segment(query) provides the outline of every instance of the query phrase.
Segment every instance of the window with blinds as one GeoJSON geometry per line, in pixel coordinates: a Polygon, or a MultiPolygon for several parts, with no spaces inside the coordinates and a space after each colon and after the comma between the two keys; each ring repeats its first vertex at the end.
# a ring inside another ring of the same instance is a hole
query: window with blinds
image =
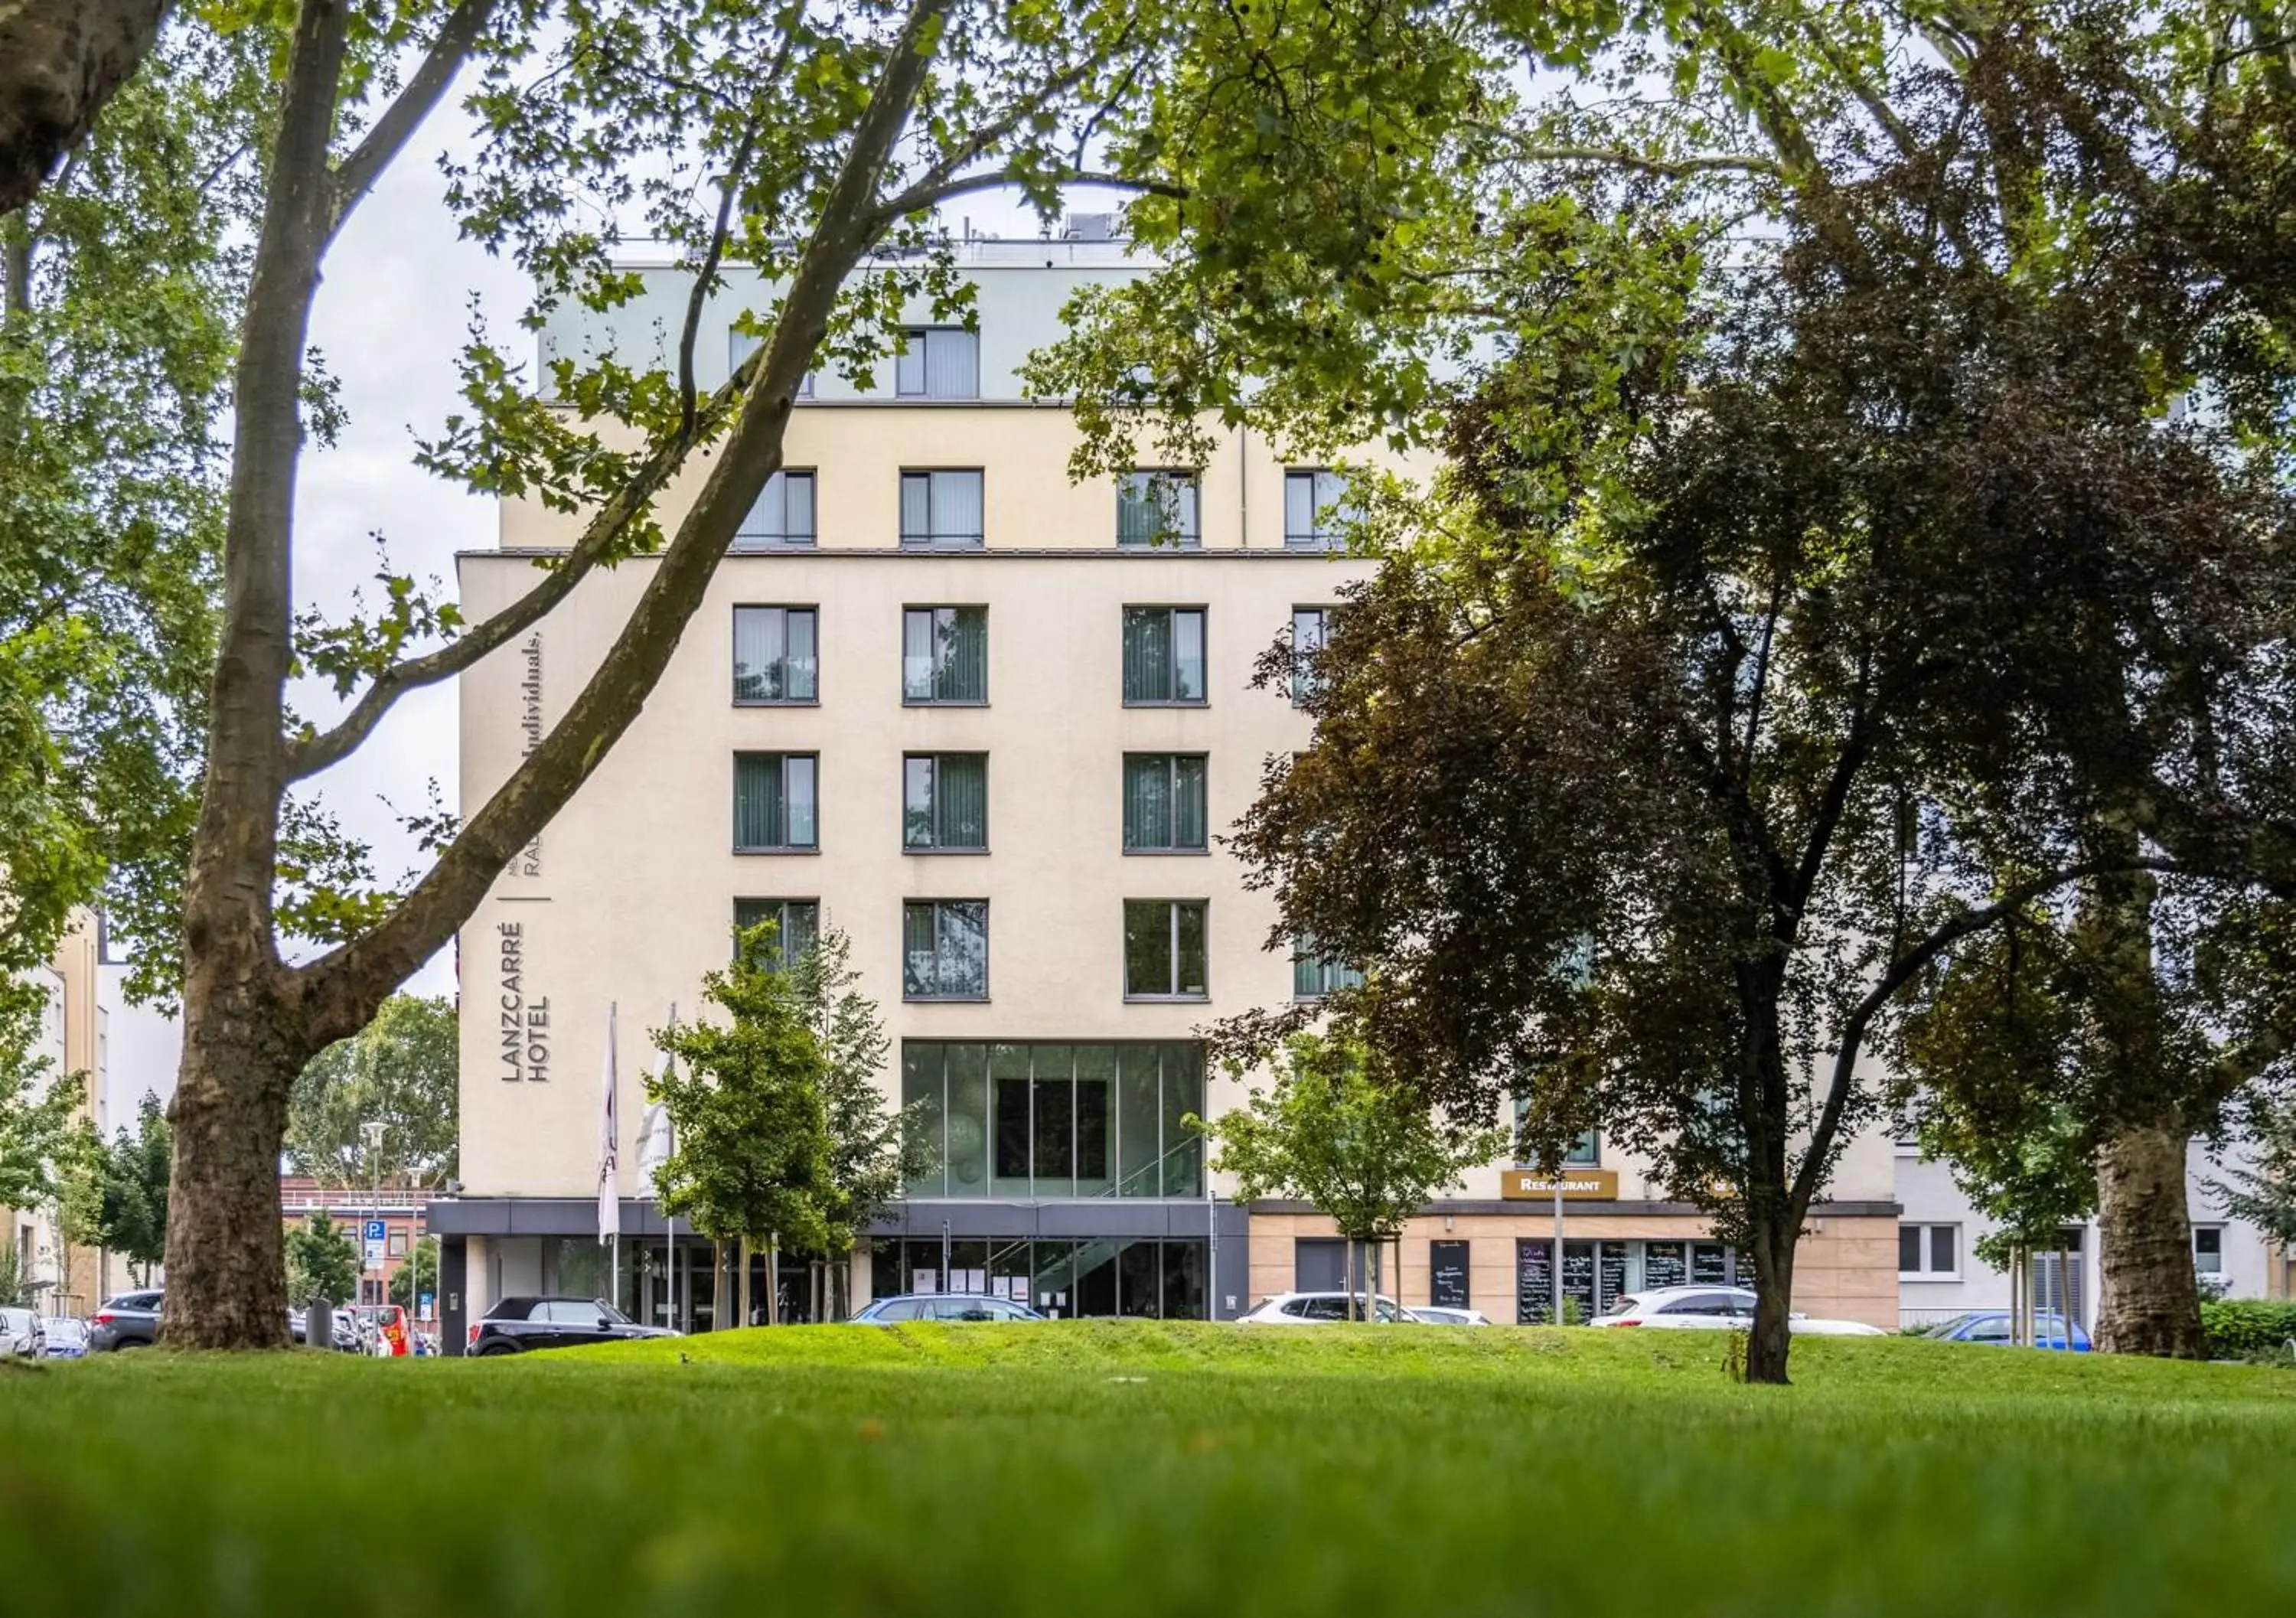
{"type": "Polygon", "coordinates": [[[743,752],[734,755],[734,849],[745,852],[815,850],[817,846],[817,754],[743,752]]]}
{"type": "Polygon", "coordinates": [[[1208,850],[1206,789],[1207,756],[1200,754],[1130,753],[1124,756],[1124,849],[1127,853],[1204,852],[1208,850]]]}
{"type": "Polygon", "coordinates": [[[817,701],[817,612],[812,607],[738,606],[734,610],[733,696],[736,704],[810,703],[817,701]]]}
{"type": "Polygon", "coordinates": [[[1289,548],[1313,550],[1343,548],[1349,528],[1361,518],[1361,509],[1353,502],[1348,475],[1329,468],[1288,469],[1285,475],[1285,544],[1289,548]]]}
{"type": "Polygon", "coordinates": [[[819,933],[819,904],[817,899],[758,898],[737,898],[734,901],[734,929],[738,934],[768,923],[775,928],[768,956],[775,966],[797,960],[816,947],[819,933]]]}
{"type": "Polygon", "coordinates": [[[987,950],[987,899],[938,899],[906,901],[903,911],[904,958],[903,991],[904,1000],[980,1000],[988,998],[987,950]]]}
{"type": "Polygon", "coordinates": [[[906,754],[904,762],[904,845],[911,850],[985,851],[988,754],[981,753],[906,754]]]}
{"type": "Polygon", "coordinates": [[[903,619],[903,676],[905,702],[914,704],[986,704],[986,608],[976,606],[930,606],[906,608],[903,619]]]}
{"type": "Polygon", "coordinates": [[[958,326],[907,327],[903,331],[904,347],[895,360],[897,398],[972,399],[980,398],[979,334],[958,326]]]}
{"type": "Polygon", "coordinates": [[[1334,990],[1361,987],[1365,978],[1361,971],[1336,959],[1323,955],[1311,935],[1300,934],[1294,937],[1294,998],[1300,1000],[1319,999],[1334,990]]]}
{"type": "Polygon", "coordinates": [[[980,547],[984,542],[983,484],[980,469],[906,470],[900,474],[900,543],[906,547],[980,547]]]}
{"type": "Polygon", "coordinates": [[[1200,1000],[1208,998],[1207,902],[1201,900],[1127,899],[1124,906],[1125,999],[1174,999],[1200,1000]]]}
{"type": "Polygon", "coordinates": [[[816,473],[810,471],[782,471],[772,475],[737,530],[734,547],[739,551],[810,547],[816,544],[816,473]]]}
{"type": "Polygon", "coordinates": [[[1129,548],[1200,548],[1198,480],[1193,472],[1165,469],[1144,469],[1127,473],[1119,485],[1117,538],[1119,546],[1129,548]]]}
{"type": "Polygon", "coordinates": [[[1202,609],[1158,606],[1126,606],[1122,619],[1122,700],[1126,705],[1200,705],[1206,702],[1206,613],[1202,609]]]}

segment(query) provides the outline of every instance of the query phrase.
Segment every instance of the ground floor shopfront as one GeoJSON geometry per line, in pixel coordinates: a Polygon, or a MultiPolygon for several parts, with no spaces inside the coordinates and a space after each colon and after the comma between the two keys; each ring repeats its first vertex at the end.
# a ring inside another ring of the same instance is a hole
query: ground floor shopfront
{"type": "MultiPolygon", "coordinates": [[[[1382,1288],[1400,1302],[1475,1309],[1498,1323],[1540,1324],[1554,1318],[1557,1223],[1550,1204],[1461,1202],[1435,1203],[1382,1252],[1382,1288]]],[[[1687,1284],[1751,1284],[1751,1270],[1730,1246],[1713,1239],[1703,1217],[1685,1204],[1605,1201],[1566,1203],[1562,1220],[1561,1278],[1566,1318],[1592,1318],[1623,1295],[1655,1287],[1687,1284]]],[[[1794,1307],[1808,1314],[1852,1319],[1894,1329],[1898,1319],[1897,1211],[1894,1203],[1833,1203],[1815,1210],[1795,1258],[1794,1307]]],[[[1264,1203],[1251,1209],[1249,1289],[1254,1300],[1290,1290],[1330,1290],[1341,1285],[1349,1258],[1329,1220],[1300,1203],[1264,1203]]]]}

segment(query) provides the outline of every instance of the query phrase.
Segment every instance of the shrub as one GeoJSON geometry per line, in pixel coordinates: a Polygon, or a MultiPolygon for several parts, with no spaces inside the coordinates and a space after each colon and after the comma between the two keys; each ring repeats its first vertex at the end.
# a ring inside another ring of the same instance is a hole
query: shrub
{"type": "Polygon", "coordinates": [[[2204,1334],[2212,1359],[2240,1359],[2282,1351],[2291,1338],[2296,1338],[2296,1302],[2254,1300],[2205,1300],[2201,1306],[2204,1334]]]}

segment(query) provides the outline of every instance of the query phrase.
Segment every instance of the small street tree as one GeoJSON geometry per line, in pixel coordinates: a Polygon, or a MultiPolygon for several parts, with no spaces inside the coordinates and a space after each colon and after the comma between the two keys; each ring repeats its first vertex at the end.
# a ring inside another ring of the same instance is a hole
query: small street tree
{"type": "Polygon", "coordinates": [[[833,1147],[824,1096],[825,1067],[822,1047],[796,986],[781,970],[771,923],[740,932],[734,964],[705,975],[701,1000],[725,1015],[723,1023],[700,1020],[656,1032],[654,1042],[675,1060],[647,1081],[648,1101],[664,1105],[673,1129],[674,1149],[655,1171],[660,1207],[724,1248],[735,1244],[742,1325],[750,1323],[749,1250],[826,1252],[832,1236],[824,1210],[834,1205],[833,1147]]]}
{"type": "Polygon", "coordinates": [[[139,1104],[135,1129],[121,1127],[101,1154],[99,1235],[101,1244],[141,1269],[147,1285],[153,1268],[164,1260],[170,1213],[173,1158],[172,1132],[165,1110],[155,1096],[146,1094],[139,1104]]]}
{"type": "Polygon", "coordinates": [[[1210,1121],[1191,1114],[1185,1121],[1216,1148],[1209,1168],[1234,1177],[1237,1203],[1274,1196],[1304,1200],[1332,1220],[1352,1255],[1360,1245],[1370,1253],[1363,1313],[1371,1318],[1380,1285],[1381,1248],[1438,1193],[1456,1187],[1464,1171],[1489,1161],[1505,1148],[1505,1130],[1460,1126],[1431,1110],[1423,1092],[1398,1079],[1369,1047],[1344,1037],[1303,1032],[1292,1035],[1273,1055],[1273,1086],[1250,1089],[1246,1105],[1210,1121]]]}
{"type": "Polygon", "coordinates": [[[788,969],[792,986],[818,1044],[824,1062],[820,1088],[831,1149],[829,1188],[820,1205],[826,1262],[816,1269],[827,1294],[817,1301],[818,1318],[841,1318],[847,1311],[852,1255],[873,1222],[898,1200],[907,1182],[932,1168],[932,1154],[901,1112],[889,1107],[880,1083],[891,1048],[877,1004],[857,989],[861,975],[851,965],[851,940],[842,930],[830,927],[788,969]]]}
{"type": "Polygon", "coordinates": [[[291,1228],[284,1237],[288,1301],[296,1308],[307,1309],[319,1298],[339,1306],[357,1301],[361,1258],[351,1228],[336,1225],[324,1210],[316,1210],[307,1220],[291,1228]]]}
{"type": "Polygon", "coordinates": [[[418,1308],[421,1297],[427,1294],[436,1299],[439,1285],[439,1240],[434,1236],[423,1236],[416,1242],[408,1260],[392,1276],[389,1289],[389,1302],[413,1311],[418,1308]]]}

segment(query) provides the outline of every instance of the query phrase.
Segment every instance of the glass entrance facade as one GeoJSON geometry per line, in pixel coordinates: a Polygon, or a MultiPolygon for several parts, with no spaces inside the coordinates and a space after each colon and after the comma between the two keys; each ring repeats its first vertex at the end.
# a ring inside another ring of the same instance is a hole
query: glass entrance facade
{"type": "Polygon", "coordinates": [[[1187,1240],[1115,1238],[1071,1240],[882,1237],[871,1244],[872,1294],[980,1293],[1028,1304],[1062,1318],[1119,1317],[1204,1319],[1206,1243],[1187,1240]]]}
{"type": "Polygon", "coordinates": [[[906,1187],[910,1198],[994,1198],[1026,1201],[1099,1197],[1198,1198],[1203,1195],[1201,1141],[1181,1126],[1184,1116],[1204,1109],[1205,1065],[1201,1045],[1185,1042],[1020,1044],[909,1040],[902,1045],[902,1105],[912,1108],[936,1160],[932,1169],[906,1187]]]}

